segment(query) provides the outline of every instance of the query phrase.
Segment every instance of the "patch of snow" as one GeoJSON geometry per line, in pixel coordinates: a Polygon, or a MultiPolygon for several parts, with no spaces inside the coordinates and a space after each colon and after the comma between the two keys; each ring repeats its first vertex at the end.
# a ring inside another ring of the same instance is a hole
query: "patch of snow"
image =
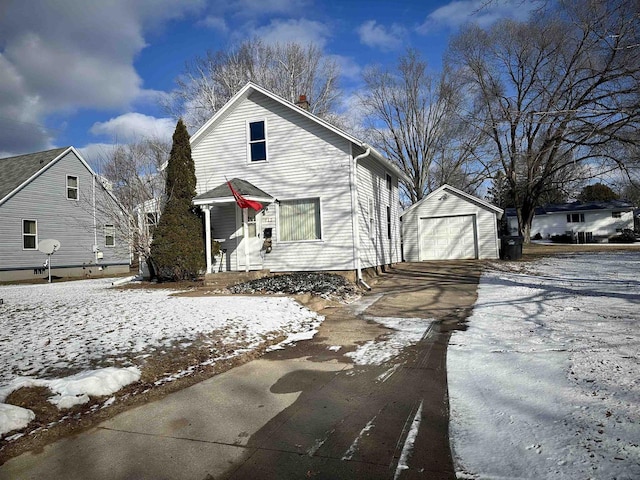
{"type": "Polygon", "coordinates": [[[26,427],[28,423],[35,419],[35,415],[33,411],[17,406],[0,403],[0,435],[3,435],[11,431],[21,429],[26,427]]]}
{"type": "Polygon", "coordinates": [[[409,458],[413,450],[421,422],[423,405],[423,401],[422,400],[414,417],[409,431],[406,438],[396,469],[394,480],[398,479],[402,471],[409,469],[409,463],[408,465],[409,458]]]}
{"type": "Polygon", "coordinates": [[[483,274],[472,316],[468,320],[468,330],[453,332],[447,358],[451,414],[450,434],[458,478],[518,478],[541,479],[606,478],[626,479],[640,478],[640,401],[640,365],[637,359],[638,332],[640,325],[640,279],[640,254],[615,252],[546,258],[527,264],[527,273],[488,271],[483,274]]]}
{"type": "Polygon", "coordinates": [[[356,439],[352,443],[341,459],[344,461],[348,461],[352,459],[358,447],[358,444],[363,436],[372,429],[373,429],[375,425],[374,422],[378,416],[376,415],[368,421],[364,428],[360,432],[356,439]]]}
{"type": "MultiPolygon", "coordinates": [[[[286,335],[288,343],[308,338],[315,333],[323,318],[287,297],[235,296],[182,297],[173,295],[174,291],[159,289],[142,289],[122,290],[111,287],[117,280],[107,278],[38,285],[18,285],[0,286],[0,298],[4,299],[0,324],[0,403],[12,391],[22,386],[44,385],[57,392],[54,400],[62,409],[87,400],[86,395],[108,395],[123,385],[124,377],[133,373],[132,367],[146,357],[177,345],[184,347],[197,340],[208,342],[208,334],[213,334],[211,357],[204,362],[212,363],[253,350],[271,339],[286,335]],[[221,331],[230,345],[243,344],[242,348],[229,352],[216,350],[215,342],[221,331]],[[82,372],[65,379],[59,377],[63,371],[82,372]]],[[[169,374],[167,382],[190,373],[186,371],[169,374]]]]}
{"type": "Polygon", "coordinates": [[[338,345],[336,346],[330,346],[326,348],[331,351],[338,352],[342,347],[338,345]]]}
{"type": "Polygon", "coordinates": [[[419,318],[368,317],[364,317],[368,320],[371,320],[381,324],[392,331],[384,336],[381,340],[370,341],[359,347],[353,352],[346,353],[345,355],[352,358],[354,363],[360,365],[381,365],[386,362],[399,355],[405,347],[416,344],[425,337],[432,325],[433,320],[427,320],[419,318]]]}

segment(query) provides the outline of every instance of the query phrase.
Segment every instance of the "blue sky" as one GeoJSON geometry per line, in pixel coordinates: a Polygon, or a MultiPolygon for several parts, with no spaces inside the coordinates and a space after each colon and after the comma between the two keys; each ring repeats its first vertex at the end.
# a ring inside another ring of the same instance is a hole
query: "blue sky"
{"type": "Polygon", "coordinates": [[[525,18],[536,5],[518,0],[396,1],[247,0],[4,0],[0,6],[0,156],[33,152],[70,144],[82,150],[89,161],[115,142],[123,143],[146,135],[170,136],[176,123],[159,108],[159,99],[175,88],[175,79],[183,72],[186,62],[209,51],[225,49],[255,35],[267,42],[315,42],[342,66],[341,86],[347,97],[359,87],[361,71],[370,64],[392,65],[408,47],[417,49],[433,68],[438,69],[449,38],[463,23],[471,21],[486,27],[501,17],[525,18]]]}

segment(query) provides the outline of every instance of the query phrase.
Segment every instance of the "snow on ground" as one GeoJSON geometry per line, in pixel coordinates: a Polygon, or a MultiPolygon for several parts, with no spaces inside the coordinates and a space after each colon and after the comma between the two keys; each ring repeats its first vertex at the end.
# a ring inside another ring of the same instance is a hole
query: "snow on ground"
{"type": "MultiPolygon", "coordinates": [[[[152,352],[177,345],[187,346],[204,335],[219,331],[230,344],[243,344],[242,352],[254,349],[269,339],[285,335],[288,343],[313,336],[323,318],[286,297],[234,296],[178,297],[163,289],[141,289],[123,290],[111,288],[113,279],[100,279],[38,285],[0,286],[0,298],[4,300],[0,308],[0,402],[4,401],[10,392],[24,385],[46,385],[58,395],[51,400],[62,408],[66,408],[89,395],[109,395],[128,383],[139,378],[140,373],[134,365],[152,352]]],[[[0,403],[0,435],[20,417],[24,421],[31,416],[0,403]]],[[[210,362],[242,353],[214,352],[210,362]]]]}
{"type": "Polygon", "coordinates": [[[433,321],[419,318],[408,318],[374,317],[366,316],[365,319],[377,322],[392,330],[389,334],[385,335],[384,338],[367,342],[359,347],[353,352],[346,353],[345,356],[351,357],[354,363],[358,365],[381,365],[400,354],[405,347],[418,343],[429,331],[433,321]]]}
{"type": "Polygon", "coordinates": [[[488,271],[482,276],[473,313],[468,320],[469,330],[453,332],[448,353],[448,372],[451,415],[450,431],[458,478],[603,479],[640,479],[640,364],[638,360],[638,347],[640,320],[640,252],[571,255],[547,258],[527,264],[527,273],[488,271]]]}

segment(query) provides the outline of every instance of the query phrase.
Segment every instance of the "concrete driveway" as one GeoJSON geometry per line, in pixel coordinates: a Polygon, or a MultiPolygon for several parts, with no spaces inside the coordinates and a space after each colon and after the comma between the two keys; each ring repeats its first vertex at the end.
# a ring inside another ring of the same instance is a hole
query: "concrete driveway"
{"type": "Polygon", "coordinates": [[[401,264],[382,276],[369,294],[350,306],[324,309],[325,321],[315,339],[272,353],[160,400],[125,412],[82,434],[56,442],[39,452],[26,453],[0,466],[0,479],[46,478],[51,479],[274,479],[307,478],[324,479],[455,478],[449,447],[446,372],[446,350],[451,330],[461,328],[474,303],[482,263],[461,261],[401,264]],[[418,344],[403,350],[400,355],[381,365],[354,365],[346,353],[371,340],[385,341],[387,330],[370,317],[403,317],[429,325],[428,319],[436,319],[418,344]]]}

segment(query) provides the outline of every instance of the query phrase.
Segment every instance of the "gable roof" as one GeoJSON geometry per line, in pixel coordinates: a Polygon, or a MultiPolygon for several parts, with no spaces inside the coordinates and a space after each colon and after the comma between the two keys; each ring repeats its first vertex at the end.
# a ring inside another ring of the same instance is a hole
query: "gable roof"
{"type": "Polygon", "coordinates": [[[504,212],[504,210],[486,201],[462,191],[456,188],[446,184],[444,184],[433,191],[421,200],[415,203],[402,212],[401,216],[412,210],[420,205],[424,202],[446,191],[463,198],[471,202],[493,211],[501,218],[504,212]]]}
{"type": "MultiPolygon", "coordinates": [[[[535,211],[535,215],[541,215],[557,213],[563,214],[577,212],[604,210],[611,210],[632,211],[636,208],[631,202],[620,200],[612,200],[608,201],[598,201],[582,202],[578,201],[556,204],[549,204],[540,207],[536,207],[535,211]]],[[[516,208],[507,208],[507,216],[516,216],[516,208]]]]}
{"type": "Polygon", "coordinates": [[[252,82],[249,82],[241,89],[219,110],[201,127],[191,136],[191,144],[192,148],[198,145],[206,135],[226,117],[241,102],[249,97],[253,93],[257,92],[294,111],[300,115],[309,119],[321,126],[354,144],[362,148],[366,151],[370,148],[370,155],[399,177],[408,183],[410,180],[406,174],[373,147],[338,128],[326,121],[304,109],[252,82]]]}
{"type": "MultiPolygon", "coordinates": [[[[73,146],[69,146],[50,150],[0,159],[0,206],[15,194],[69,153],[72,152],[81,163],[90,173],[93,177],[98,177],[90,166],[73,146]]],[[[97,182],[116,203],[121,210],[126,214],[126,210],[115,197],[112,192],[105,187],[102,181],[97,182]]]]}
{"type": "Polygon", "coordinates": [[[46,151],[0,159],[0,203],[3,203],[6,197],[41,170],[46,168],[51,163],[63,154],[70,147],[64,147],[46,151]]]}

